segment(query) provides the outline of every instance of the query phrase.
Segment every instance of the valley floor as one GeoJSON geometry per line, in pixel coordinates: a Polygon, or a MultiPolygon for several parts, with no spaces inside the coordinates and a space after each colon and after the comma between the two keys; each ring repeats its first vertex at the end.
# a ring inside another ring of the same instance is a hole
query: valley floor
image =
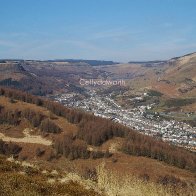
{"type": "MultiPolygon", "coordinates": [[[[78,108],[80,108],[86,111],[93,113],[94,115],[113,120],[114,122],[118,122],[134,129],[144,134],[160,138],[165,141],[170,142],[176,145],[182,146],[191,150],[194,151],[196,150],[196,128],[189,125],[185,123],[174,120],[167,120],[163,118],[159,115],[154,115],[148,112],[152,108],[153,104],[149,105],[144,105],[138,106],[132,109],[126,109],[122,108],[119,104],[112,99],[111,95],[99,95],[94,91],[89,91],[89,98],[84,99],[80,100],[76,100],[73,98],[77,95],[65,94],[60,94],[52,97],[57,101],[67,106],[78,108]]],[[[143,100],[143,97],[137,97],[133,99],[143,100]]]]}

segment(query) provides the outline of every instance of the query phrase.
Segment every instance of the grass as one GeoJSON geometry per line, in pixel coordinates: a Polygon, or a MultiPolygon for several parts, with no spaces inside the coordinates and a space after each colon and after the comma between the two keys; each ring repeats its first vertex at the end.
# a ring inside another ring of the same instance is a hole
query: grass
{"type": "Polygon", "coordinates": [[[104,190],[107,194],[109,196],[126,196],[124,195],[133,196],[177,196],[175,195],[184,196],[189,196],[196,194],[195,190],[194,188],[196,187],[189,186],[185,188],[180,187],[164,186],[163,185],[147,181],[148,180],[141,180],[137,178],[133,175],[121,175],[116,172],[106,169],[106,168],[103,162],[97,169],[98,183],[99,188],[104,190]]]}
{"type": "Polygon", "coordinates": [[[21,174],[16,174],[10,173],[12,174],[7,173],[9,174],[0,174],[0,195],[12,195],[16,196],[23,195],[29,195],[27,196],[33,195],[31,196],[38,195],[48,196],[55,195],[64,195],[77,196],[81,195],[86,196],[93,196],[98,195],[92,190],[87,190],[83,187],[77,183],[73,182],[69,182],[65,184],[59,183],[50,183],[46,182],[43,178],[38,176],[34,177],[25,176],[21,174]]]}
{"type": "Polygon", "coordinates": [[[101,195],[93,190],[102,190],[106,195],[111,196],[133,196],[155,196],[159,195],[170,196],[178,195],[180,196],[189,195],[193,195],[195,194],[193,186],[188,186],[184,187],[163,185],[151,181],[146,178],[137,178],[133,171],[132,174],[128,172],[121,173],[114,169],[107,169],[108,167],[103,162],[97,166],[96,173],[96,182],[92,183],[97,187],[91,186],[87,186],[83,179],[76,174],[67,173],[65,177],[60,173],[54,175],[50,172],[46,174],[42,173],[40,168],[28,166],[29,165],[23,166],[14,162],[9,162],[5,160],[5,157],[0,157],[0,195],[12,195],[16,196],[23,195],[31,195],[29,196],[40,195],[46,196],[53,195],[88,196],[92,196],[101,195]],[[70,179],[62,183],[59,179],[65,179],[63,178],[70,179]]]}
{"type": "Polygon", "coordinates": [[[191,98],[183,99],[179,99],[175,98],[177,99],[170,99],[165,101],[165,106],[170,108],[171,107],[180,107],[192,104],[196,102],[196,98],[191,98]]]}
{"type": "Polygon", "coordinates": [[[161,92],[154,90],[149,90],[148,95],[150,96],[161,97],[163,94],[161,92]]]}
{"type": "Polygon", "coordinates": [[[171,112],[177,112],[181,110],[181,109],[185,112],[194,112],[196,107],[196,99],[195,97],[189,98],[170,98],[160,97],[159,100],[159,104],[156,105],[152,110],[152,111],[157,112],[166,112],[164,111],[171,112]]]}
{"type": "Polygon", "coordinates": [[[51,196],[55,195],[70,196],[96,196],[100,195],[93,190],[89,189],[88,190],[78,183],[76,182],[70,181],[66,183],[54,182],[56,183],[50,183],[47,181],[47,177],[41,174],[41,173],[38,169],[26,167],[22,167],[21,165],[11,162],[6,161],[4,157],[0,157],[0,195],[7,196],[20,196],[22,195],[27,196],[25,195],[32,196],[51,196]]]}

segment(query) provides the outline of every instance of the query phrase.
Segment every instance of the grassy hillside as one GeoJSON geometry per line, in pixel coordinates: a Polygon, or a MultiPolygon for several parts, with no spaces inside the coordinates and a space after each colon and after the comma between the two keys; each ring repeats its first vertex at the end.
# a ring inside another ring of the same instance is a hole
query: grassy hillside
{"type": "MultiPolygon", "coordinates": [[[[97,189],[102,190],[109,195],[114,195],[115,191],[120,191],[123,196],[123,190],[118,186],[120,185],[119,176],[124,176],[123,180],[127,182],[132,188],[129,192],[138,190],[138,195],[148,192],[146,195],[161,193],[171,195],[176,191],[175,187],[182,187],[177,191],[190,193],[194,187],[195,175],[195,154],[140,134],[132,130],[108,120],[99,118],[79,111],[67,108],[57,103],[24,93],[19,91],[2,88],[0,90],[0,139],[0,153],[9,156],[13,155],[16,161],[25,162],[30,163],[37,166],[43,170],[51,171],[56,170],[60,174],[65,172],[72,176],[71,179],[79,179],[76,181],[83,182],[83,179],[92,182],[94,191],[97,189]],[[112,190],[108,187],[115,187],[116,185],[117,190],[112,190]],[[99,170],[103,162],[105,167],[99,170]],[[100,171],[105,171],[103,176],[100,171]],[[75,178],[74,175],[81,176],[75,178]],[[104,181],[107,181],[106,186],[104,181]],[[132,180],[135,183],[131,184],[132,180]]],[[[42,180],[32,181],[26,176],[14,172],[10,174],[7,170],[1,177],[9,182],[6,186],[2,181],[3,190],[9,192],[13,182],[12,177],[18,182],[15,189],[18,191],[17,187],[24,187],[25,192],[30,185],[30,191],[40,191],[40,185],[42,188],[43,179],[38,172],[33,178],[42,180]]],[[[45,184],[44,192],[47,196],[47,190],[53,189],[55,193],[63,194],[63,192],[70,191],[68,187],[75,186],[82,189],[79,184],[66,184],[67,188],[63,187],[57,183],[54,189],[52,184],[45,184]]],[[[51,179],[45,179],[54,182],[59,182],[56,177],[51,179]]]]}
{"type": "Polygon", "coordinates": [[[50,83],[46,81],[42,80],[42,78],[38,77],[34,74],[30,72],[27,71],[23,66],[23,61],[19,62],[5,62],[1,63],[0,61],[0,85],[11,87],[27,91],[36,95],[45,95],[51,93],[53,89],[51,83],[50,83]]]}
{"type": "MultiPolygon", "coordinates": [[[[55,103],[33,96],[13,90],[5,89],[1,89],[1,95],[8,97],[11,99],[23,100],[25,102],[42,106],[42,108],[45,108],[57,116],[65,118],[70,123],[77,125],[78,129],[77,133],[71,134],[66,133],[58,139],[56,130],[59,129],[58,133],[65,133],[62,129],[55,121],[56,117],[48,117],[43,114],[37,113],[32,110],[19,111],[17,110],[12,111],[8,111],[2,106],[1,112],[2,118],[2,123],[7,123],[13,125],[17,125],[24,121],[23,119],[27,120],[36,128],[46,135],[51,134],[55,135],[55,147],[58,153],[63,154],[68,156],[71,152],[71,156],[73,156],[73,152],[69,148],[69,144],[73,144],[80,147],[85,150],[88,155],[91,154],[87,149],[87,145],[99,146],[108,140],[114,137],[118,137],[125,138],[126,145],[124,145],[123,150],[126,153],[130,153],[134,155],[141,155],[146,156],[163,161],[170,164],[173,164],[179,167],[188,169],[195,170],[195,159],[194,155],[179,148],[172,146],[161,141],[155,140],[150,137],[142,135],[131,129],[109,120],[100,118],[86,113],[65,107],[57,103],[55,103]],[[134,142],[134,146],[130,148],[129,141],[134,142]],[[185,161],[188,159],[190,161],[185,161]]],[[[79,150],[76,148],[77,152],[79,150]]]]}
{"type": "MultiPolygon", "coordinates": [[[[136,96],[140,96],[147,92],[150,94],[151,91],[155,91],[159,92],[163,95],[157,99],[161,102],[168,102],[172,99],[181,99],[183,100],[196,97],[196,77],[195,79],[196,71],[196,53],[192,53],[184,56],[171,59],[158,64],[155,62],[144,62],[142,63],[138,62],[126,64],[113,65],[106,67],[99,68],[106,71],[111,78],[118,78],[126,80],[126,91],[124,91],[119,96],[119,92],[115,97],[116,101],[123,106],[130,106],[130,97],[136,96]]],[[[187,112],[195,112],[196,103],[192,103],[188,104],[179,106],[179,111],[182,109],[187,112]]],[[[152,97],[151,102],[154,103],[154,97],[152,97]]],[[[115,89],[113,93],[115,96],[115,89]]],[[[162,109],[166,109],[161,106],[162,109]]]]}
{"type": "Polygon", "coordinates": [[[92,190],[90,190],[81,185],[80,183],[71,181],[71,180],[66,183],[57,182],[49,181],[49,179],[55,179],[53,178],[61,177],[54,174],[55,175],[50,175],[51,177],[49,178],[49,175],[43,173],[40,169],[34,167],[29,165],[25,166],[23,166],[18,162],[12,162],[6,161],[5,157],[0,156],[0,195],[12,195],[16,196],[23,195],[44,195],[42,196],[51,195],[58,195],[79,196],[77,195],[86,196],[96,196],[101,195],[92,190]]]}

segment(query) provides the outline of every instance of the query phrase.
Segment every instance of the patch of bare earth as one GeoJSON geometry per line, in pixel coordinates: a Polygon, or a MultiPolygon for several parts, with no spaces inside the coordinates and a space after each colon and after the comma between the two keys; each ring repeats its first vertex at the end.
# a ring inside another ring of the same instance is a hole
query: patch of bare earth
{"type": "Polygon", "coordinates": [[[24,137],[22,138],[17,138],[6,136],[2,133],[0,133],[0,139],[1,139],[6,142],[10,142],[23,143],[41,144],[43,145],[50,146],[52,143],[52,141],[46,139],[41,137],[40,135],[32,135],[29,133],[33,131],[32,130],[27,128],[23,130],[24,137]]]}

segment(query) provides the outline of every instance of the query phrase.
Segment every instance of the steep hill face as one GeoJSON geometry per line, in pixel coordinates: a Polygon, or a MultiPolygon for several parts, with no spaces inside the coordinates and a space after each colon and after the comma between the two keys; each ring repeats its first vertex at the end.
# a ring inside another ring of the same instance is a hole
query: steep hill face
{"type": "Polygon", "coordinates": [[[171,81],[180,82],[185,82],[187,79],[191,81],[196,82],[196,53],[195,53],[181,57],[173,59],[172,59],[169,61],[170,67],[166,70],[165,75],[165,77],[170,79],[171,81]]]}
{"type": "Polygon", "coordinates": [[[39,77],[38,77],[34,74],[30,72],[24,68],[24,62],[13,62],[9,61],[11,62],[6,62],[0,63],[0,85],[5,86],[11,87],[27,91],[36,95],[45,95],[52,92],[53,88],[54,90],[52,83],[46,83],[48,82],[41,79],[43,78],[39,77]]]}
{"type": "MultiPolygon", "coordinates": [[[[173,95],[178,96],[196,96],[196,53],[192,53],[181,57],[174,58],[168,61],[167,64],[168,66],[164,73],[159,79],[160,84],[154,85],[158,88],[162,89],[164,85],[163,83],[167,83],[167,85],[169,89],[169,86],[173,88],[173,95]]],[[[171,95],[172,97],[172,92],[171,95]]]]}
{"type": "Polygon", "coordinates": [[[13,80],[18,81],[23,78],[29,77],[30,75],[24,68],[21,63],[14,63],[8,62],[10,63],[0,63],[0,80],[4,80],[10,78],[15,79],[13,80]]]}
{"type": "Polygon", "coordinates": [[[84,62],[70,61],[72,62],[56,61],[20,61],[16,63],[12,61],[0,63],[0,85],[15,87],[29,92],[36,95],[46,95],[53,92],[57,93],[62,92],[72,92],[83,93],[84,89],[80,86],[79,82],[80,78],[88,78],[90,79],[94,78],[103,77],[105,73],[101,69],[100,71],[96,69],[92,66],[84,62]]]}
{"type": "MultiPolygon", "coordinates": [[[[166,61],[160,61],[138,62],[132,62],[125,64],[119,64],[107,66],[102,66],[97,68],[106,72],[110,79],[124,79],[126,84],[126,89],[122,91],[121,95],[113,88],[108,89],[111,91],[104,91],[107,92],[112,92],[115,96],[116,101],[123,106],[127,107],[131,107],[130,97],[135,96],[142,96],[146,93],[148,93],[153,90],[163,95],[159,97],[160,98],[156,97],[156,101],[160,103],[158,107],[160,111],[164,110],[170,110],[165,102],[172,99],[181,102],[185,101],[186,102],[183,106],[179,104],[177,107],[173,107],[174,111],[195,112],[196,110],[196,102],[191,100],[195,100],[196,94],[196,53],[192,53],[181,57],[177,57],[166,61]]],[[[148,97],[149,100],[146,101],[145,104],[154,103],[155,96],[148,97]]]]}
{"type": "Polygon", "coordinates": [[[10,72],[8,71],[13,72],[21,72],[25,71],[21,64],[19,63],[12,63],[14,64],[8,63],[1,63],[0,66],[0,71],[5,71],[10,72]]]}

